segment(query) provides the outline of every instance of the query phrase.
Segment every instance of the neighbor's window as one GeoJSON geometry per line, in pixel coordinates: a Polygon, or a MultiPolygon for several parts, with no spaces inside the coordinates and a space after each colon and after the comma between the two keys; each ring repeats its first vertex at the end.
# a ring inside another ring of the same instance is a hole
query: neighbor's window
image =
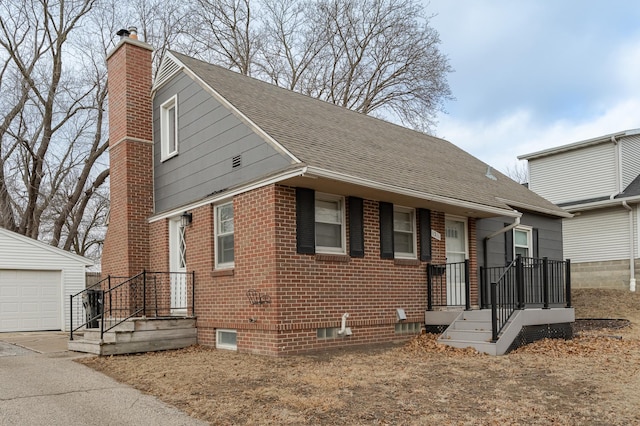
{"type": "Polygon", "coordinates": [[[216,206],[215,211],[215,238],[216,268],[230,268],[234,266],[234,221],[233,202],[216,206]]]}
{"type": "Polygon", "coordinates": [[[514,255],[521,255],[521,257],[531,257],[532,250],[531,249],[531,242],[532,240],[531,235],[532,231],[531,228],[519,227],[514,228],[514,255]]]}
{"type": "Polygon", "coordinates": [[[394,256],[397,258],[407,258],[416,259],[416,234],[415,213],[415,209],[394,206],[394,256]]]}
{"type": "Polygon", "coordinates": [[[217,329],[216,332],[216,348],[220,349],[237,350],[237,334],[236,330],[231,330],[217,329]]]}
{"type": "Polygon", "coordinates": [[[161,158],[163,161],[177,155],[178,149],[177,96],[176,95],[161,105],[160,109],[161,129],[161,158]]]}
{"type": "Polygon", "coordinates": [[[344,254],[345,250],[344,207],[344,197],[316,193],[315,204],[315,233],[316,251],[320,252],[337,253],[344,254]]]}

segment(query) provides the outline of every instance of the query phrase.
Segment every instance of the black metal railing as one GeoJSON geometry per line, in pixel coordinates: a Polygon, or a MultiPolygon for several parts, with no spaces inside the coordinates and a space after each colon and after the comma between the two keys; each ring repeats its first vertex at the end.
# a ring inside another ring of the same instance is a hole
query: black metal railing
{"type": "Polygon", "coordinates": [[[571,293],[570,260],[561,261],[535,258],[528,258],[517,256],[515,260],[503,268],[481,268],[481,307],[487,307],[486,296],[489,295],[489,306],[492,311],[492,341],[497,341],[499,335],[508,320],[515,310],[520,309],[532,308],[571,307],[571,293]]]}
{"type": "Polygon", "coordinates": [[[515,260],[505,267],[503,273],[495,280],[491,281],[490,288],[490,298],[492,331],[492,341],[497,341],[498,336],[515,310],[518,309],[519,302],[518,301],[518,283],[522,281],[518,278],[520,259],[519,255],[515,260]]]}
{"type": "Polygon", "coordinates": [[[73,333],[80,329],[100,328],[101,335],[127,320],[136,317],[156,318],[161,317],[180,317],[195,316],[194,300],[195,296],[195,272],[152,272],[144,271],[132,277],[119,277],[109,276],[96,284],[80,292],[70,296],[70,340],[73,340],[73,333]]]}
{"type": "Polygon", "coordinates": [[[464,262],[437,264],[427,264],[427,309],[432,311],[434,307],[455,306],[464,306],[466,310],[470,310],[470,284],[469,261],[465,260],[464,262]]]}

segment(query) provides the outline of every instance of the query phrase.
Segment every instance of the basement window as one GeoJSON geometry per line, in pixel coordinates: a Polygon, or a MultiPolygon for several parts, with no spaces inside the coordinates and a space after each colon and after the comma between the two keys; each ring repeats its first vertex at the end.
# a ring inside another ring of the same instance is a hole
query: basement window
{"type": "Polygon", "coordinates": [[[404,322],[395,324],[395,334],[416,334],[421,332],[422,324],[419,322],[404,322]]]}
{"type": "Polygon", "coordinates": [[[329,328],[321,328],[317,329],[317,338],[320,339],[324,339],[337,338],[338,334],[339,328],[331,327],[329,328]]]}
{"type": "Polygon", "coordinates": [[[178,154],[178,117],[177,94],[162,104],[160,108],[161,143],[161,160],[164,161],[178,154]]]}
{"type": "Polygon", "coordinates": [[[219,329],[216,332],[216,348],[220,349],[233,350],[237,350],[237,330],[219,329]]]}

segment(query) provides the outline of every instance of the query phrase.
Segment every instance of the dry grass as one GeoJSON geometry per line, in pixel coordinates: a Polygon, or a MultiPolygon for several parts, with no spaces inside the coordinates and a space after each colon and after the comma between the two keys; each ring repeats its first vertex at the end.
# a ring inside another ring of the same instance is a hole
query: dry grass
{"type": "Polygon", "coordinates": [[[407,344],[333,351],[304,356],[272,358],[197,347],[182,350],[138,355],[83,359],[84,363],[115,378],[156,396],[196,417],[214,424],[400,424],[404,425],[441,424],[490,424],[623,425],[640,423],[640,294],[611,290],[577,290],[574,295],[577,318],[628,318],[633,324],[626,329],[604,329],[586,332],[572,341],[554,340],[539,341],[501,358],[481,355],[471,350],[456,350],[437,344],[434,335],[422,335],[407,344]]]}

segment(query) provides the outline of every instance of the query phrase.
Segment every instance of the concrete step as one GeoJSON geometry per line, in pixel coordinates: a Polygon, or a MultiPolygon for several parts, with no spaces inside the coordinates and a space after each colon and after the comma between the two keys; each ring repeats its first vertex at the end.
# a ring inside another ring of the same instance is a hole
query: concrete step
{"type": "Polygon", "coordinates": [[[460,330],[455,330],[447,329],[440,339],[448,341],[451,340],[457,340],[475,342],[491,342],[492,332],[490,331],[460,330]]]}
{"type": "Polygon", "coordinates": [[[188,337],[166,340],[158,340],[134,342],[124,342],[104,344],[101,348],[101,355],[107,355],[124,354],[146,352],[167,350],[183,348],[197,344],[197,339],[194,335],[193,337],[188,337]]]}
{"type": "Polygon", "coordinates": [[[462,320],[460,321],[455,321],[451,324],[451,328],[458,330],[466,330],[487,331],[491,331],[491,325],[490,321],[478,320],[462,320]]]}
{"type": "Polygon", "coordinates": [[[489,321],[490,323],[491,317],[491,311],[489,310],[475,310],[473,311],[463,311],[462,314],[462,319],[466,320],[470,320],[489,321]]]}
{"type": "Polygon", "coordinates": [[[71,351],[81,352],[85,353],[89,353],[99,355],[101,354],[101,346],[99,342],[93,341],[87,341],[83,339],[75,339],[72,341],[68,341],[67,348],[71,351]]]}

